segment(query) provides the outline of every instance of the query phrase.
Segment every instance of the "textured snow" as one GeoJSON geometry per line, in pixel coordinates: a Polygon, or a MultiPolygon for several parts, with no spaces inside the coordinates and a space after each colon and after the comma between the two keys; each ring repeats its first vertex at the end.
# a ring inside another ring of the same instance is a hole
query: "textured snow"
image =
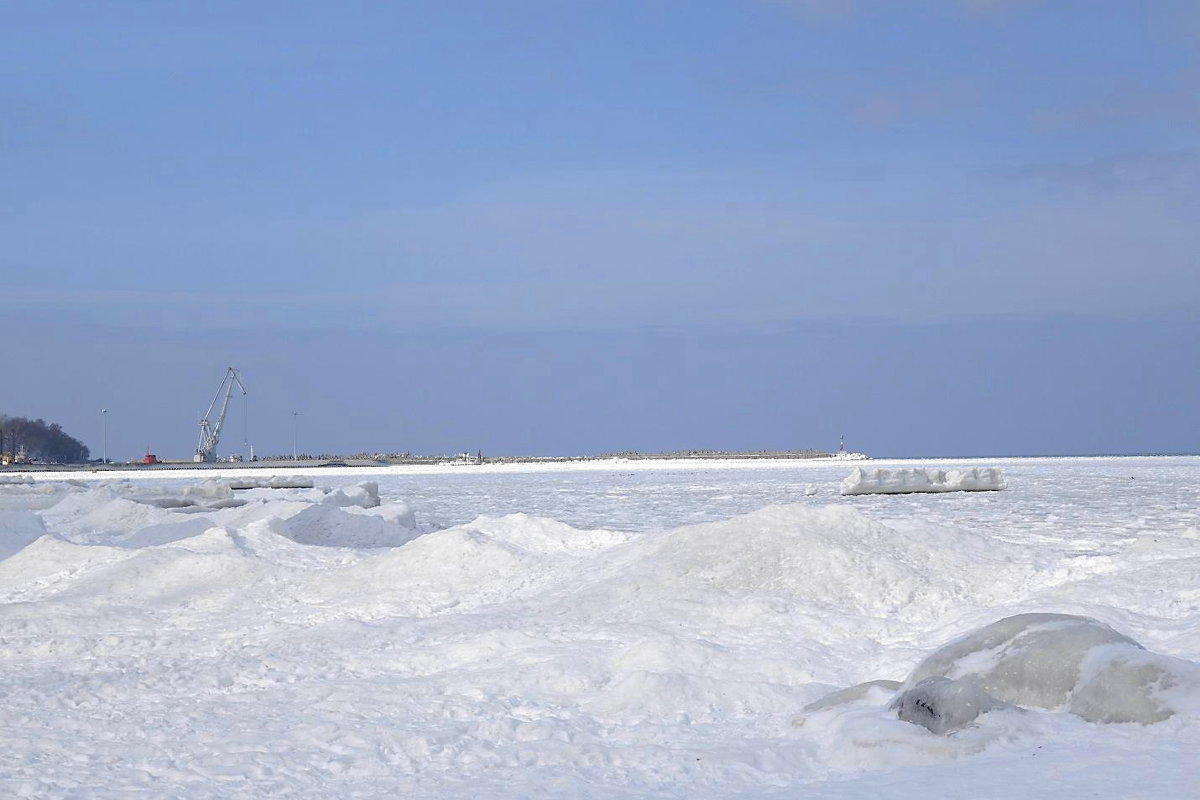
{"type": "Polygon", "coordinates": [[[931,493],[969,491],[998,491],[1006,488],[1001,470],[993,467],[989,468],[974,467],[969,469],[949,470],[917,468],[905,469],[883,469],[865,470],[857,467],[841,484],[841,495],[921,493],[931,493]]]}
{"type": "MultiPolygon", "coordinates": [[[[1003,468],[1008,492],[839,496],[845,465],[826,462],[635,462],[294,472],[297,485],[231,490],[237,471],[36,476],[0,486],[0,795],[47,797],[411,796],[426,797],[797,797],[1195,796],[1200,746],[1200,459],[1196,458],[1006,460],[978,466],[1003,468]],[[931,707],[952,712],[939,722],[917,718],[931,707]]],[[[973,470],[973,464],[871,462],[882,469],[973,470]]]]}

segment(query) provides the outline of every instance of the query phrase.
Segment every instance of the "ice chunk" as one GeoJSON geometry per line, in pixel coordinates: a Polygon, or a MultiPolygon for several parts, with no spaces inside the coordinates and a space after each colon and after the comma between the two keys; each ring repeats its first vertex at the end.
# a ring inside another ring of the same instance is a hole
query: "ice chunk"
{"type": "Polygon", "coordinates": [[[381,503],[377,482],[364,482],[354,486],[332,492],[323,497],[322,503],[339,507],[350,507],[355,506],[366,509],[378,507],[381,503]]]}
{"type": "Polygon", "coordinates": [[[0,485],[31,485],[35,483],[33,477],[29,475],[5,475],[0,477],[0,485]]]}
{"type": "Polygon", "coordinates": [[[886,469],[865,470],[856,467],[841,485],[841,495],[850,495],[913,493],[932,493],[962,491],[994,491],[1006,489],[1006,485],[1000,468],[974,468],[963,470],[943,470],[919,468],[890,470],[886,469]]]}
{"type": "Polygon", "coordinates": [[[1055,708],[1063,706],[1079,680],[1081,660],[1095,647],[1106,644],[1122,644],[1138,650],[1140,645],[1097,620],[1069,615],[1045,613],[1029,613],[1006,618],[986,626],[937,650],[918,665],[905,684],[911,686],[929,677],[970,678],[995,697],[1017,705],[1055,708]]]}
{"type": "Polygon", "coordinates": [[[319,546],[354,548],[371,548],[396,547],[405,544],[420,535],[418,531],[397,522],[392,522],[375,515],[351,512],[335,506],[319,504],[311,506],[285,520],[277,520],[275,524],[276,532],[298,543],[319,546]]]}
{"type": "Polygon", "coordinates": [[[252,476],[239,478],[229,481],[228,486],[233,490],[242,490],[258,488],[275,489],[310,489],[314,487],[314,483],[311,478],[302,476],[277,476],[263,477],[252,476]]]}
{"type": "Polygon", "coordinates": [[[233,493],[230,482],[214,478],[206,480],[196,485],[185,487],[182,492],[183,497],[196,497],[208,499],[226,499],[233,493]]]}
{"type": "Polygon", "coordinates": [[[1169,719],[1183,702],[1195,702],[1196,691],[1200,688],[1200,667],[1191,662],[1143,650],[1106,646],[1096,648],[1084,659],[1081,670],[1081,679],[1070,700],[1069,710],[1089,721],[1104,722],[1131,722],[1150,724],[1169,719]]]}
{"type": "Polygon", "coordinates": [[[971,682],[955,680],[935,676],[923,680],[898,695],[889,708],[898,712],[900,720],[923,726],[935,734],[947,734],[964,728],[982,714],[995,709],[1008,707],[971,682]]]}
{"type": "Polygon", "coordinates": [[[396,500],[368,510],[369,515],[378,517],[386,522],[415,530],[418,526],[415,513],[411,506],[407,502],[396,500]]]}
{"type": "Polygon", "coordinates": [[[1165,720],[1200,689],[1200,667],[1190,662],[1146,652],[1138,643],[1095,619],[1064,614],[1032,613],[1005,618],[947,645],[927,657],[910,676],[904,686],[910,689],[935,676],[967,682],[1005,703],[1048,709],[1066,709],[1090,721],[1150,723],[1165,720]]]}

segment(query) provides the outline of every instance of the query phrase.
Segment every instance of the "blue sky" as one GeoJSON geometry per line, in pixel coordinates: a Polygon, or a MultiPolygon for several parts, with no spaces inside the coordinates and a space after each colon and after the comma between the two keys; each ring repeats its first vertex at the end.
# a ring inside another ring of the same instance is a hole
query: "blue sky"
{"type": "Polygon", "coordinates": [[[6,311],[0,412],[52,418],[100,452],[100,408],[109,408],[109,457],[187,456],[224,367],[238,365],[250,390],[248,436],[260,454],[291,452],[292,410],[301,411],[301,449],[575,454],[623,450],[832,448],[840,435],[876,455],[1196,451],[1200,327],[1200,7],[1190,2],[764,0],[760,2],[547,2],[329,3],[0,3],[0,237],[0,291],[6,311]]]}

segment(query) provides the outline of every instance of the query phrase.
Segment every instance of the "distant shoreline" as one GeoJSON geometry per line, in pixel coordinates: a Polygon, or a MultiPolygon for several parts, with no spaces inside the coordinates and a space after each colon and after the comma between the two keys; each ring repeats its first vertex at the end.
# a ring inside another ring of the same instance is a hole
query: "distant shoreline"
{"type": "Polygon", "coordinates": [[[892,469],[917,465],[961,468],[970,465],[995,466],[1006,462],[1075,461],[1125,459],[1200,459],[1197,454],[1154,454],[1058,456],[985,456],[875,459],[859,460],[829,454],[810,456],[749,454],[689,456],[643,455],[633,458],[618,456],[495,458],[476,463],[444,457],[389,463],[371,459],[307,460],[277,460],[242,463],[199,464],[189,462],[148,465],[16,465],[0,469],[0,483],[52,480],[222,479],[258,478],[264,475],[346,477],[457,475],[509,475],[550,472],[643,472],[679,470],[795,469],[799,475],[811,469],[841,468],[849,471],[857,467],[892,469]]]}
{"type": "MultiPolygon", "coordinates": [[[[66,464],[13,464],[0,468],[0,474],[7,472],[155,471],[186,470],[258,469],[352,467],[431,466],[574,463],[628,461],[797,460],[844,460],[836,454],[810,450],[796,451],[724,451],[697,450],[668,453],[622,452],[588,456],[505,456],[483,457],[469,454],[425,456],[335,456],[261,459],[253,461],[221,461],[213,463],[165,460],[149,464],[138,462],[122,462],[66,464]]],[[[848,454],[846,460],[867,460],[863,454],[848,454]]]]}

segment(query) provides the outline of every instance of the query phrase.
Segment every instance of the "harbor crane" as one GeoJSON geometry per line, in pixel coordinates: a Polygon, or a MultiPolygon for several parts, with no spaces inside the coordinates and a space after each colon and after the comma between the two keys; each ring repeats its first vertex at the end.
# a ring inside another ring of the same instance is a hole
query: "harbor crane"
{"type": "Polygon", "coordinates": [[[227,410],[234,391],[235,386],[240,389],[244,398],[247,393],[237,369],[229,367],[205,415],[199,422],[200,428],[199,443],[193,461],[197,463],[213,463],[217,460],[216,450],[226,417],[227,410]],[[214,423],[209,421],[214,409],[222,394],[225,395],[214,423]]]}

